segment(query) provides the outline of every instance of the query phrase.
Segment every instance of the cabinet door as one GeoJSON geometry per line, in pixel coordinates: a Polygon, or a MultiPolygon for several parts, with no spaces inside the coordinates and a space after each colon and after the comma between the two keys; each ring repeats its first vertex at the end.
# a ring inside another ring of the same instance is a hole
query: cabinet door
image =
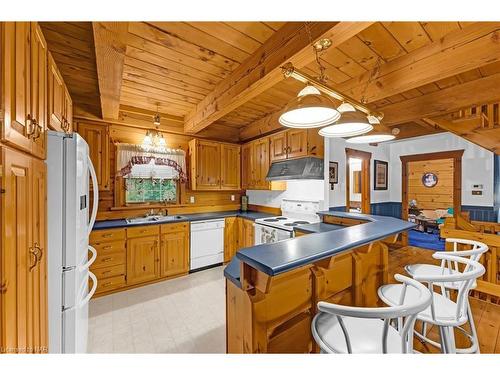
{"type": "Polygon", "coordinates": [[[268,189],[269,185],[265,178],[266,178],[269,168],[270,163],[269,156],[269,142],[268,138],[264,138],[254,142],[254,161],[255,165],[254,169],[255,173],[255,184],[254,189],[268,189]]]}
{"type": "Polygon", "coordinates": [[[28,332],[30,332],[28,339],[28,346],[32,347],[35,352],[42,352],[47,351],[48,343],[48,316],[47,283],[47,264],[46,219],[47,212],[46,203],[46,166],[44,161],[32,158],[32,181],[31,206],[32,228],[32,250],[36,252],[31,261],[36,260],[36,266],[28,270],[28,295],[30,296],[28,300],[28,332]]]}
{"type": "Polygon", "coordinates": [[[131,285],[156,279],[158,276],[158,271],[159,251],[158,236],[150,236],[146,237],[140,237],[127,240],[127,284],[131,285]]]}
{"type": "Polygon", "coordinates": [[[31,97],[30,58],[31,35],[29,22],[6,22],[2,24],[4,36],[4,52],[2,57],[3,71],[3,94],[4,102],[3,106],[4,110],[4,120],[2,130],[2,141],[7,142],[15,147],[27,152],[31,152],[32,146],[32,142],[29,135],[32,131],[31,97]]]}
{"type": "Polygon", "coordinates": [[[240,146],[236,145],[226,144],[221,144],[221,189],[230,190],[240,190],[240,146]]]}
{"type": "Polygon", "coordinates": [[[325,138],[318,134],[317,129],[307,129],[307,154],[310,156],[314,156],[320,158],[324,158],[324,148],[325,138]]]}
{"type": "Polygon", "coordinates": [[[64,130],[68,133],[72,133],[73,131],[73,106],[71,97],[68,90],[67,89],[65,85],[64,90],[64,103],[63,120],[64,130]]]}
{"type": "Polygon", "coordinates": [[[31,110],[33,125],[33,134],[31,138],[33,142],[32,147],[32,154],[45,160],[46,152],[46,139],[47,99],[47,45],[39,25],[35,22],[31,22],[31,110]]]}
{"type": "Polygon", "coordinates": [[[240,232],[240,248],[249,247],[254,246],[255,241],[254,238],[254,222],[251,220],[245,219],[241,219],[240,224],[241,227],[240,232]]]}
{"type": "Polygon", "coordinates": [[[237,217],[229,217],[225,219],[224,238],[224,263],[229,261],[235,256],[236,252],[239,247],[239,229],[237,217]]]}
{"type": "Polygon", "coordinates": [[[166,277],[186,273],[189,271],[189,233],[186,225],[186,229],[176,230],[161,235],[160,269],[160,277],[166,277]]]}
{"type": "Polygon", "coordinates": [[[58,131],[63,131],[64,101],[64,96],[65,92],[63,79],[50,53],[48,53],[48,115],[47,124],[50,129],[58,131]]]}
{"type": "Polygon", "coordinates": [[[289,130],[286,132],[287,138],[287,158],[293,158],[307,156],[307,130],[299,129],[295,130],[289,130]]]}
{"type": "Polygon", "coordinates": [[[221,152],[221,147],[219,143],[206,141],[199,141],[197,145],[196,176],[196,189],[201,190],[220,190],[220,168],[221,164],[220,160],[221,152]]]}
{"type": "Polygon", "coordinates": [[[32,166],[30,157],[23,153],[1,146],[1,191],[0,195],[2,216],[1,221],[1,234],[2,250],[0,254],[0,274],[2,290],[0,294],[0,320],[1,326],[0,347],[9,348],[16,351],[28,350],[31,334],[28,330],[30,318],[28,314],[28,305],[29,297],[28,290],[29,268],[35,264],[35,258],[29,255],[32,247],[32,212],[31,181],[30,170],[32,166]]]}
{"type": "Polygon", "coordinates": [[[270,139],[270,160],[273,161],[282,160],[287,158],[287,132],[283,132],[269,137],[270,139]]]}
{"type": "Polygon", "coordinates": [[[77,131],[88,144],[90,157],[94,166],[98,180],[99,190],[109,190],[110,181],[109,140],[109,127],[105,124],[92,124],[79,122],[78,125],[77,131]]]}
{"type": "Polygon", "coordinates": [[[254,165],[253,158],[254,158],[253,151],[253,143],[249,143],[242,146],[241,151],[241,189],[249,189],[253,188],[254,184],[254,176],[253,169],[254,165]]]}

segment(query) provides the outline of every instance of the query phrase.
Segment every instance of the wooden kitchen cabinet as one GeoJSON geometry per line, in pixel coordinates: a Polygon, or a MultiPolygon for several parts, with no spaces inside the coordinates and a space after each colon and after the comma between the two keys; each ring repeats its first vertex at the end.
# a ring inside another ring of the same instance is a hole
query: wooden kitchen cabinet
{"type": "Polygon", "coordinates": [[[0,323],[1,329],[0,348],[8,348],[13,352],[47,352],[47,329],[48,325],[47,314],[47,258],[46,235],[46,167],[44,162],[19,151],[2,146],[0,163],[1,167],[1,183],[0,206],[2,213],[1,225],[0,282],[1,289],[0,298],[0,323]]]}
{"type": "Polygon", "coordinates": [[[253,143],[247,143],[241,147],[241,189],[250,189],[253,185],[253,143]]]}
{"type": "Polygon", "coordinates": [[[190,257],[189,246],[189,223],[185,222],[183,223],[167,224],[161,225],[160,258],[160,277],[169,277],[182,274],[185,274],[189,272],[190,257]]]}
{"type": "Polygon", "coordinates": [[[224,262],[229,262],[235,255],[239,247],[239,222],[237,217],[229,217],[225,219],[224,236],[224,262]]]}
{"type": "Polygon", "coordinates": [[[241,185],[240,182],[240,145],[194,139],[189,142],[190,170],[191,190],[239,190],[241,185]]]}
{"type": "Polygon", "coordinates": [[[68,90],[66,86],[64,87],[63,108],[63,130],[67,133],[72,133],[73,131],[73,105],[71,97],[68,90]]]}
{"type": "Polygon", "coordinates": [[[133,238],[127,240],[127,285],[131,285],[156,279],[159,275],[159,240],[158,236],[148,236],[133,238]]]}
{"type": "Polygon", "coordinates": [[[239,225],[239,248],[242,248],[254,246],[255,242],[254,233],[254,221],[248,219],[240,218],[239,225]]]}
{"type": "Polygon", "coordinates": [[[240,181],[241,175],[240,171],[241,167],[240,164],[241,157],[240,156],[241,149],[239,145],[227,144],[221,144],[221,190],[239,190],[241,186],[240,181]]]}
{"type": "Polygon", "coordinates": [[[48,84],[48,113],[47,124],[50,129],[57,131],[64,131],[64,111],[65,91],[64,82],[57,66],[51,54],[48,52],[48,78],[47,76],[48,84]]]}
{"type": "Polygon", "coordinates": [[[110,164],[109,160],[110,152],[109,128],[107,124],[96,124],[92,123],[78,122],[77,127],[77,131],[87,143],[89,147],[89,155],[95,169],[97,177],[100,192],[101,191],[107,191],[110,187],[110,164]]]}
{"type": "Polygon", "coordinates": [[[5,22],[0,24],[0,29],[3,36],[1,51],[3,70],[3,76],[0,81],[3,85],[2,96],[4,118],[2,122],[1,137],[2,142],[8,143],[12,146],[41,158],[45,158],[46,90],[47,46],[41,30],[36,22],[5,22]]]}
{"type": "Polygon", "coordinates": [[[266,178],[269,168],[270,163],[269,154],[269,140],[266,138],[258,140],[254,142],[254,154],[253,158],[254,162],[254,169],[253,167],[254,175],[254,187],[258,189],[267,189],[268,185],[269,185],[265,178],[266,178]]]}
{"type": "Polygon", "coordinates": [[[324,153],[324,139],[318,133],[316,129],[290,129],[270,136],[270,158],[271,162],[308,156],[313,156],[322,158],[324,153]]]}

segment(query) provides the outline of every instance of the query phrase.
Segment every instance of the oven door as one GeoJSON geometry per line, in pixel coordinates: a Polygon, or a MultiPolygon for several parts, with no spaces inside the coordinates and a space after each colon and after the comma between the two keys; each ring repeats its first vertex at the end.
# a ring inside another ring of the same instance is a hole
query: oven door
{"type": "Polygon", "coordinates": [[[255,224],[255,231],[254,229],[255,237],[255,245],[263,244],[272,243],[278,242],[292,237],[292,232],[260,224],[255,224]]]}

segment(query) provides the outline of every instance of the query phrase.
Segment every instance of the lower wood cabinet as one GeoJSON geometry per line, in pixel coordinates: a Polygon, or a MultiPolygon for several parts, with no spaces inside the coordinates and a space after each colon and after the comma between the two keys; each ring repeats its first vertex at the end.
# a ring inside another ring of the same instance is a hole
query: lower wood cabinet
{"type": "Polygon", "coordinates": [[[180,223],[178,224],[170,224],[162,225],[161,230],[160,253],[160,277],[168,277],[187,273],[189,269],[190,254],[189,253],[189,223],[180,223]]]}
{"type": "Polygon", "coordinates": [[[229,217],[225,218],[224,239],[224,262],[228,262],[235,256],[236,252],[239,248],[239,223],[240,219],[236,217],[229,217]]]}
{"type": "Polygon", "coordinates": [[[127,284],[130,285],[150,281],[156,279],[159,275],[159,241],[158,236],[148,236],[129,239],[127,241],[127,284]]]}
{"type": "Polygon", "coordinates": [[[254,233],[254,221],[247,219],[239,218],[240,222],[239,229],[239,248],[249,247],[254,246],[255,242],[254,233]]]}

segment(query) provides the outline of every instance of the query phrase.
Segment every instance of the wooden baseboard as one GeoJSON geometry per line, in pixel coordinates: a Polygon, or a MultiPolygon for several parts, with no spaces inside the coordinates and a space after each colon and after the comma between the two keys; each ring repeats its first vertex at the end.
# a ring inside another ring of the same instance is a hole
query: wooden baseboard
{"type": "Polygon", "coordinates": [[[276,207],[273,207],[258,205],[249,204],[248,207],[249,210],[254,211],[267,213],[277,215],[281,215],[281,209],[276,207]]]}

